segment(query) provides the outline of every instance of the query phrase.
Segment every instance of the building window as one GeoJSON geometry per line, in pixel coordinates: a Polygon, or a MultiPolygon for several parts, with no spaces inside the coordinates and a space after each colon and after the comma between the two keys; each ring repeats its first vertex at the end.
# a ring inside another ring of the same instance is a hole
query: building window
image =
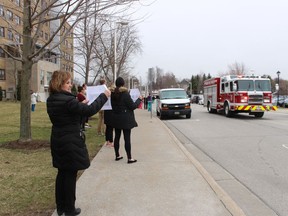
{"type": "Polygon", "coordinates": [[[46,76],[47,74],[47,84],[49,84],[51,80],[52,76],[52,72],[47,72],[46,76]]]}
{"type": "Polygon", "coordinates": [[[13,13],[11,11],[7,10],[7,19],[13,21],[13,13]]]}
{"type": "Polygon", "coordinates": [[[5,80],[6,78],[5,74],[5,70],[4,69],[0,69],[0,80],[5,80]]]}
{"type": "Polygon", "coordinates": [[[15,15],[14,14],[14,19],[16,24],[19,25],[21,24],[21,20],[19,16],[15,15]]]}
{"type": "Polygon", "coordinates": [[[0,27],[0,37],[5,37],[5,28],[4,27],[0,27]]]}
{"type": "Polygon", "coordinates": [[[3,5],[0,5],[0,16],[3,16],[4,18],[4,9],[3,5]]]}
{"type": "Polygon", "coordinates": [[[13,40],[13,32],[10,30],[8,30],[8,38],[9,40],[13,40]]]}
{"type": "Polygon", "coordinates": [[[4,50],[0,47],[0,57],[5,58],[5,54],[4,50]]]}
{"type": "Polygon", "coordinates": [[[15,4],[18,6],[21,6],[21,4],[20,0],[15,0],[15,4]]]}
{"type": "Polygon", "coordinates": [[[44,84],[44,70],[41,70],[40,73],[40,85],[43,86],[44,84]]]}
{"type": "Polygon", "coordinates": [[[15,41],[19,43],[21,43],[21,37],[17,32],[15,35],[15,41]]]}
{"type": "Polygon", "coordinates": [[[6,98],[6,90],[2,90],[2,97],[5,98],[6,98]]]}

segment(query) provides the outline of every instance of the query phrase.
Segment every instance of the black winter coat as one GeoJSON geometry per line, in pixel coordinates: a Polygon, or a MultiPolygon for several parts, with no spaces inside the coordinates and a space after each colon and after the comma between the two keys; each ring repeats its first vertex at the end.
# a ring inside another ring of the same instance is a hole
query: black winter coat
{"type": "Polygon", "coordinates": [[[115,88],[115,90],[111,92],[111,104],[113,112],[113,119],[112,124],[113,128],[120,129],[131,129],[138,126],[136,120],[135,121],[134,110],[140,105],[141,101],[139,97],[134,103],[126,87],[120,87],[118,92],[117,93],[115,88]]]}
{"type": "Polygon", "coordinates": [[[90,166],[90,162],[88,153],[83,135],[80,129],[81,120],[83,116],[91,116],[98,112],[108,99],[104,93],[100,94],[98,98],[93,102],[89,105],[79,102],[74,95],[68,92],[60,92],[58,93],[54,93],[49,96],[47,100],[47,111],[52,124],[51,141],[50,139],[51,145],[52,162],[54,167],[59,169],[66,170],[80,170],[88,168],[90,166]]]}

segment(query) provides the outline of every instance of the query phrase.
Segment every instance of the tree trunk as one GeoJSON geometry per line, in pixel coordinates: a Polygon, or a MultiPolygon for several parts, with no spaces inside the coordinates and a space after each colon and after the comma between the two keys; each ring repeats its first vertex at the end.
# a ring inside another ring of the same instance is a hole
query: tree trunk
{"type": "Polygon", "coordinates": [[[34,48],[32,46],[32,36],[31,38],[32,29],[30,21],[31,14],[30,13],[31,1],[28,0],[24,0],[23,23],[23,49],[22,58],[21,85],[21,97],[20,120],[20,135],[19,142],[26,142],[32,140],[31,133],[31,99],[30,95],[31,85],[30,81],[32,70],[33,61],[30,57],[33,52],[34,48]]]}
{"type": "Polygon", "coordinates": [[[32,63],[28,61],[24,61],[22,65],[23,69],[21,75],[21,98],[20,119],[20,137],[19,141],[22,142],[26,142],[31,140],[32,139],[31,134],[31,101],[30,92],[31,86],[30,79],[31,77],[32,63]]]}

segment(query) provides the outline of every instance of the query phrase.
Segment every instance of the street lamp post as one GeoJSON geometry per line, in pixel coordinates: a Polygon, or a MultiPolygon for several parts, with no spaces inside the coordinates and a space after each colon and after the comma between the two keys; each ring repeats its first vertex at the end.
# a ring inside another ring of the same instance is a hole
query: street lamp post
{"type": "Polygon", "coordinates": [[[280,83],[279,77],[280,75],[280,71],[277,71],[278,81],[279,91],[278,89],[277,96],[277,106],[279,106],[279,97],[280,83]]]}
{"type": "Polygon", "coordinates": [[[128,25],[128,22],[115,22],[114,31],[114,60],[113,75],[113,82],[114,84],[116,80],[117,66],[117,25],[122,25],[120,26],[128,25]]]}

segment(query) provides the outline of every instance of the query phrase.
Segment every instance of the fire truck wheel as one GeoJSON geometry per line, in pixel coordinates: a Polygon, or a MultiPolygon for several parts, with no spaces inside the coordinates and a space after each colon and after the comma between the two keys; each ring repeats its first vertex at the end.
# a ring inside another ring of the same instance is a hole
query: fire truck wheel
{"type": "Polygon", "coordinates": [[[224,112],[226,117],[231,117],[233,114],[229,107],[228,103],[225,103],[224,106],[224,112]]]}
{"type": "Polygon", "coordinates": [[[258,112],[260,113],[256,113],[253,115],[257,118],[259,118],[263,117],[264,113],[265,112],[258,112]]]}
{"type": "Polygon", "coordinates": [[[217,110],[216,109],[212,109],[211,106],[210,102],[208,102],[207,105],[207,111],[210,113],[217,113],[217,110]]]}

